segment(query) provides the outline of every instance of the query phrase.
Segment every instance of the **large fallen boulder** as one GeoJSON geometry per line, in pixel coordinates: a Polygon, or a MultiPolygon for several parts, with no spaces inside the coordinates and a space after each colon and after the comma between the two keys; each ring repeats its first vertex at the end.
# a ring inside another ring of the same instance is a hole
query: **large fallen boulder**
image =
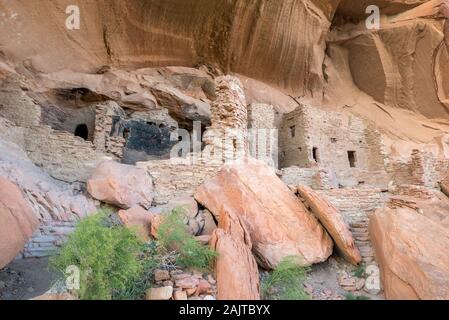
{"type": "Polygon", "coordinates": [[[386,298],[399,300],[412,299],[432,300],[437,299],[449,299],[449,230],[430,219],[409,208],[392,209],[388,208],[381,208],[376,211],[370,222],[370,233],[376,254],[376,258],[381,270],[381,276],[386,298]]]}
{"type": "Polygon", "coordinates": [[[119,207],[124,209],[128,209],[136,205],[139,205],[145,208],[150,208],[153,198],[153,183],[151,178],[145,170],[134,166],[126,165],[110,161],[104,161],[99,164],[91,178],[87,182],[87,190],[92,197],[99,200],[119,207]]]}
{"type": "Polygon", "coordinates": [[[251,251],[252,244],[247,230],[244,224],[239,217],[232,214],[224,213],[219,225],[220,228],[215,230],[210,243],[211,246],[218,254],[215,265],[217,285],[217,300],[260,300],[260,296],[259,273],[256,261],[251,251]]]}
{"type": "Polygon", "coordinates": [[[24,247],[26,243],[38,227],[38,221],[27,202],[26,202],[17,186],[4,178],[0,176],[0,269],[7,265],[10,261],[16,257],[24,247]]]}
{"type": "Polygon", "coordinates": [[[339,211],[325,198],[321,196],[307,186],[301,185],[297,188],[299,194],[304,200],[306,204],[310,207],[311,211],[318,219],[333,239],[339,252],[349,263],[356,265],[361,262],[361,256],[359,251],[355,244],[353,236],[339,211]]]}
{"type": "Polygon", "coordinates": [[[260,266],[267,269],[272,269],[287,256],[298,256],[304,266],[325,261],[331,255],[333,243],[329,236],[316,219],[280,179],[276,175],[274,171],[263,162],[250,158],[246,158],[228,164],[213,178],[208,180],[196,190],[195,198],[216,216],[220,217],[220,222],[224,214],[231,214],[239,217],[248,230],[253,244],[253,251],[260,266]]]}

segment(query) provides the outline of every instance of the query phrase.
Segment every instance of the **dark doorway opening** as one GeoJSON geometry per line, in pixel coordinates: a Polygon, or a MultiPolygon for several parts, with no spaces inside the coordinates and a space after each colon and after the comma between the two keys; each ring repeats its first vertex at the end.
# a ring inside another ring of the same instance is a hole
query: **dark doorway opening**
{"type": "Polygon", "coordinates": [[[349,163],[351,168],[355,168],[356,166],[356,152],[354,151],[348,151],[348,157],[349,163]]]}
{"type": "Polygon", "coordinates": [[[80,124],[76,127],[74,135],[83,138],[84,140],[88,140],[88,134],[89,136],[88,128],[86,124],[80,124]]]}
{"type": "Polygon", "coordinates": [[[290,130],[290,134],[291,138],[294,138],[296,135],[296,126],[292,126],[288,129],[290,130]]]}
{"type": "Polygon", "coordinates": [[[313,158],[316,163],[319,163],[319,155],[318,148],[314,147],[312,150],[312,154],[313,158]]]}

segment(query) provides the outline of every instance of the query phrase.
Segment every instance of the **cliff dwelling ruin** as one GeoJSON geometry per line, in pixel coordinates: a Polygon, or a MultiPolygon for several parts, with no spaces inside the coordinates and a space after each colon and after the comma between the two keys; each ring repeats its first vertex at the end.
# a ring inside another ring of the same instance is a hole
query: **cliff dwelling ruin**
{"type": "MultiPolygon", "coordinates": [[[[107,207],[111,226],[139,226],[147,243],[158,242],[158,229],[164,218],[181,206],[187,208],[181,223],[196,242],[219,252],[209,273],[200,276],[192,270],[182,269],[196,285],[182,283],[182,277],[167,266],[151,276],[154,291],[169,299],[264,299],[260,284],[288,256],[299,256],[303,267],[310,267],[310,282],[303,285],[310,299],[344,299],[349,293],[374,299],[449,299],[449,250],[438,249],[449,245],[449,7],[448,0],[372,0],[381,12],[379,29],[366,28],[366,2],[351,0],[322,1],[314,0],[264,1],[178,0],[86,1],[79,5],[80,29],[67,30],[64,0],[42,0],[40,5],[24,0],[0,1],[0,85],[0,219],[0,281],[12,264],[31,258],[46,259],[60,250],[81,223],[107,207]],[[373,290],[367,270],[376,270],[381,286],[373,290]],[[7,232],[17,216],[23,217],[14,232],[7,232]],[[401,259],[393,259],[395,252],[401,252],[401,259]]],[[[151,301],[154,297],[149,290],[145,296],[151,301]]]]}

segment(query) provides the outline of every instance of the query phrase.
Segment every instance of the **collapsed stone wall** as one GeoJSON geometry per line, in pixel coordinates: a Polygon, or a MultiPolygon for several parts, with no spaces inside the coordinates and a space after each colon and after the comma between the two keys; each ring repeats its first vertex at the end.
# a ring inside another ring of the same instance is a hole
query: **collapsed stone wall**
{"type": "Polygon", "coordinates": [[[391,176],[395,185],[418,185],[433,188],[438,188],[439,184],[447,175],[449,168],[449,159],[439,158],[435,157],[432,153],[424,152],[415,149],[407,161],[391,160],[387,166],[387,170],[391,176]]]}
{"type": "Polygon", "coordinates": [[[429,200],[435,197],[435,190],[429,188],[424,186],[414,185],[399,185],[401,186],[396,186],[392,191],[392,195],[397,195],[411,197],[420,199],[429,200]]]}

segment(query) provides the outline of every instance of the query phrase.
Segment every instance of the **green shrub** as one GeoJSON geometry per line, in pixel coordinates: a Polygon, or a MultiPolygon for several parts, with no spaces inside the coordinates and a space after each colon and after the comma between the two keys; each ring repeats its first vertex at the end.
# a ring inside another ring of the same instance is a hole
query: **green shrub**
{"type": "Polygon", "coordinates": [[[352,273],[355,277],[360,278],[364,278],[366,275],[365,266],[362,264],[361,264],[355,268],[352,273]]]}
{"type": "Polygon", "coordinates": [[[307,277],[307,273],[309,272],[309,268],[301,266],[298,262],[297,257],[285,257],[279,264],[262,282],[262,297],[267,300],[309,300],[310,296],[304,291],[303,284],[307,277]]]}
{"type": "Polygon", "coordinates": [[[210,269],[210,268],[217,254],[211,249],[198,242],[189,232],[183,220],[183,211],[177,207],[165,217],[158,229],[158,241],[161,249],[166,252],[175,251],[177,254],[176,263],[180,266],[197,268],[198,269],[210,269]]]}
{"type": "Polygon", "coordinates": [[[144,245],[143,249],[138,258],[142,266],[142,271],[139,277],[136,277],[117,298],[120,299],[143,299],[148,288],[153,286],[154,282],[154,270],[161,268],[162,260],[164,259],[157,254],[157,243],[153,241],[153,242],[144,245]]]}
{"type": "Polygon", "coordinates": [[[348,294],[347,293],[345,297],[347,301],[348,300],[370,300],[370,298],[365,296],[357,296],[353,294],[349,293],[348,294]]]}
{"type": "Polygon", "coordinates": [[[153,264],[152,259],[144,256],[146,248],[134,231],[122,226],[111,226],[105,213],[101,212],[79,222],[74,232],[69,236],[67,241],[60,251],[59,255],[52,258],[51,264],[63,274],[68,266],[77,266],[81,272],[80,287],[78,294],[80,299],[87,300],[132,299],[142,294],[136,286],[136,282],[142,275],[148,266],[153,264]]]}

